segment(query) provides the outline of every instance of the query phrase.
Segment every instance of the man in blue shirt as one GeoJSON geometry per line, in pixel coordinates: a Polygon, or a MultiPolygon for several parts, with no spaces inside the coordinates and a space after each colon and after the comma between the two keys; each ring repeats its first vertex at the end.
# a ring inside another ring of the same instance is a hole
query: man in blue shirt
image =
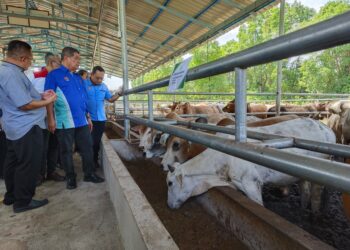
{"type": "Polygon", "coordinates": [[[36,200],[32,199],[35,193],[36,180],[39,174],[43,152],[43,134],[42,129],[47,128],[44,121],[46,113],[45,107],[56,100],[56,95],[52,92],[46,92],[41,95],[36,91],[34,87],[24,73],[31,65],[33,58],[31,46],[23,41],[13,40],[8,45],[7,54],[6,58],[0,67],[0,106],[3,112],[2,119],[2,127],[5,132],[7,141],[7,149],[4,167],[4,178],[7,191],[3,201],[4,205],[12,205],[15,213],[23,212],[43,206],[48,203],[48,199],[40,200],[36,200]]]}
{"type": "Polygon", "coordinates": [[[84,82],[88,98],[88,110],[90,114],[93,125],[92,136],[93,141],[94,161],[96,167],[98,167],[98,157],[100,146],[101,139],[105,128],[106,116],[105,114],[104,103],[105,100],[113,103],[119,98],[121,93],[118,93],[112,96],[108,88],[103,82],[105,71],[101,66],[95,66],[92,71],[90,78],[86,79],[84,82]]]}
{"type": "Polygon", "coordinates": [[[61,163],[65,168],[67,184],[67,189],[76,189],[76,176],[73,163],[73,142],[77,146],[82,157],[84,176],[84,181],[88,182],[99,183],[105,180],[94,173],[92,142],[90,132],[92,129],[92,124],[87,107],[87,97],[82,78],[74,72],[78,69],[80,61],[80,55],[78,50],[70,47],[65,47],[62,51],[61,57],[62,61],[60,67],[52,71],[47,75],[45,83],[45,90],[53,90],[57,95],[57,100],[54,105],[48,106],[47,110],[48,128],[52,133],[56,132],[60,150],[61,159],[61,163]]]}

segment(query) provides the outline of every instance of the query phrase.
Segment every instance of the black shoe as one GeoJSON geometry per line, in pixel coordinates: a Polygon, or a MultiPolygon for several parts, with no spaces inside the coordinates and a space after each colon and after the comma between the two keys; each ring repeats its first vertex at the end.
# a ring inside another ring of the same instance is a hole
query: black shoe
{"type": "Polygon", "coordinates": [[[4,205],[9,206],[13,204],[14,204],[14,199],[8,199],[4,198],[3,203],[4,205]]]}
{"type": "Polygon", "coordinates": [[[67,183],[66,188],[72,190],[70,189],[75,189],[77,187],[76,180],[75,178],[67,178],[67,183]]]}
{"type": "Polygon", "coordinates": [[[44,200],[31,200],[31,201],[28,205],[21,207],[14,207],[13,209],[15,213],[19,213],[34,209],[44,206],[49,203],[47,199],[42,199],[44,200]]]}
{"type": "Polygon", "coordinates": [[[97,175],[93,173],[92,174],[84,176],[84,182],[86,182],[99,183],[104,182],[104,178],[102,178],[97,175]]]}

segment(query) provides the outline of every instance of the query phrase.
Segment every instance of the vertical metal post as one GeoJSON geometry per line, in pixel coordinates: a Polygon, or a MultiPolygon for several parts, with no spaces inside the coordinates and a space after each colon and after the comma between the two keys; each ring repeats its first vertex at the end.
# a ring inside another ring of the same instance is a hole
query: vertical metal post
{"type": "MultiPolygon", "coordinates": [[[[119,23],[121,35],[122,54],[123,76],[123,91],[126,91],[128,88],[128,65],[127,44],[127,40],[126,27],[125,22],[126,24],[125,11],[125,0],[118,0],[119,4],[119,19],[120,23],[119,23]]],[[[126,140],[130,139],[129,138],[130,122],[126,117],[129,113],[129,100],[128,95],[124,95],[123,97],[124,111],[124,135],[126,140]]]]}
{"type": "Polygon", "coordinates": [[[149,120],[153,121],[153,92],[154,91],[150,90],[148,92],[148,116],[149,120]]]}
{"type": "MultiPolygon", "coordinates": [[[[278,61],[277,76],[277,81],[276,100],[276,116],[279,116],[280,114],[280,109],[282,90],[282,60],[280,61],[278,61]]],[[[285,0],[281,0],[280,5],[280,10],[279,29],[279,34],[280,36],[284,34],[284,20],[285,4],[285,0]]]]}
{"type": "Polygon", "coordinates": [[[247,110],[246,95],[246,70],[244,69],[239,68],[235,68],[235,129],[236,127],[235,134],[235,140],[238,142],[246,142],[247,138],[246,123],[246,114],[247,110]]]}

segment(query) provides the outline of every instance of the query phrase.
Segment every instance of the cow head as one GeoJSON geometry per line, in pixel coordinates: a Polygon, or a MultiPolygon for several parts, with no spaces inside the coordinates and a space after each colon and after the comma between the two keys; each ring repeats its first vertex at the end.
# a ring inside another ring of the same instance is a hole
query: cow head
{"type": "Polygon", "coordinates": [[[187,200],[191,197],[199,195],[208,191],[211,187],[218,186],[227,186],[230,184],[222,180],[217,176],[204,174],[202,175],[186,175],[183,170],[179,163],[175,163],[176,169],[174,167],[170,167],[167,177],[168,194],[167,203],[170,209],[177,209],[187,200]]]}
{"type": "MultiPolygon", "coordinates": [[[[188,160],[191,159],[205,150],[207,148],[204,146],[199,144],[193,143],[184,139],[175,136],[171,136],[167,138],[166,147],[166,151],[163,157],[163,159],[161,163],[162,166],[164,171],[168,171],[170,166],[171,167],[172,167],[174,163],[183,163],[188,160]]],[[[202,123],[207,123],[207,119],[202,117],[195,119],[195,122],[202,123]]]]}
{"type": "Polygon", "coordinates": [[[235,100],[233,100],[228,103],[226,105],[222,110],[225,112],[231,113],[235,113],[235,100]]]}
{"type": "Polygon", "coordinates": [[[131,128],[131,129],[139,134],[140,138],[139,148],[144,148],[148,139],[148,138],[151,134],[151,131],[152,129],[143,125],[138,125],[131,128]]]}
{"type": "Polygon", "coordinates": [[[170,209],[178,209],[187,199],[191,197],[192,191],[194,187],[193,183],[190,178],[186,178],[182,173],[181,171],[172,171],[175,170],[171,167],[170,171],[167,176],[168,196],[167,202],[170,209]]]}
{"type": "Polygon", "coordinates": [[[175,112],[176,108],[180,105],[181,105],[181,102],[173,102],[173,104],[168,106],[169,109],[170,107],[171,112],[175,112]]]}
{"type": "Polygon", "coordinates": [[[166,143],[168,136],[170,135],[154,129],[152,129],[150,136],[147,138],[147,142],[145,142],[144,151],[144,155],[146,158],[159,157],[161,156],[165,153],[166,149],[166,143]]]}

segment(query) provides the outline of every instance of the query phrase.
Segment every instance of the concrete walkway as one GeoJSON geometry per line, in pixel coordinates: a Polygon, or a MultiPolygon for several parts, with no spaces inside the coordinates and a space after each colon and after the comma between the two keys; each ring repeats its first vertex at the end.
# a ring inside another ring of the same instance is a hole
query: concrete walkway
{"type": "Polygon", "coordinates": [[[3,205],[2,201],[5,190],[4,180],[0,180],[0,250],[10,250],[25,249],[46,250],[63,249],[67,250],[74,249],[90,250],[94,249],[98,250],[111,249],[123,249],[121,243],[119,231],[113,207],[106,188],[106,183],[96,184],[83,182],[82,179],[80,156],[75,155],[75,164],[78,174],[78,188],[74,190],[67,190],[65,187],[65,182],[57,183],[52,181],[46,182],[37,189],[35,198],[39,199],[44,198],[49,198],[49,203],[47,206],[34,210],[18,214],[13,213],[12,206],[10,207],[3,205]]]}

